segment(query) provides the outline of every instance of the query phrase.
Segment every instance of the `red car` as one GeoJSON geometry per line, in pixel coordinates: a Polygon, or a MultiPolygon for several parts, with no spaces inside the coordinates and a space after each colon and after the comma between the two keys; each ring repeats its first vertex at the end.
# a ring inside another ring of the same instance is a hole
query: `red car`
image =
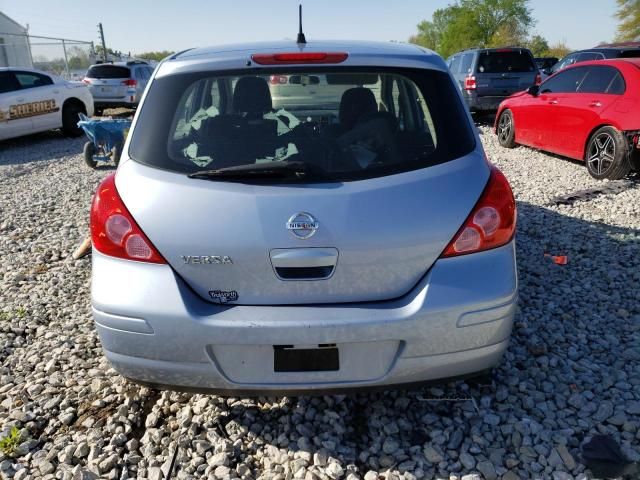
{"type": "Polygon", "coordinates": [[[612,59],[584,62],[564,69],[550,77],[538,86],[533,86],[504,100],[499,107],[494,126],[499,142],[503,147],[512,148],[519,144],[551,152],[578,160],[584,160],[589,173],[596,179],[620,179],[627,175],[634,165],[636,169],[640,163],[640,59],[612,59]]]}

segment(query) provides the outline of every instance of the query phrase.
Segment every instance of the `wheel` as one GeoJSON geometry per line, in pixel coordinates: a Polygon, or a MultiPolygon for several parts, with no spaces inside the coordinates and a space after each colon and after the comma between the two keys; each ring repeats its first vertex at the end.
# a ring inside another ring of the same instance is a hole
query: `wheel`
{"type": "Polygon", "coordinates": [[[116,167],[118,166],[121,155],[121,147],[116,145],[111,150],[111,156],[113,160],[116,167]]]}
{"type": "Polygon", "coordinates": [[[85,162],[90,168],[95,169],[97,164],[93,157],[96,152],[95,145],[91,142],[86,142],[83,149],[83,154],[85,162]]]}
{"type": "Polygon", "coordinates": [[[62,130],[65,136],[76,137],[83,135],[83,131],[77,124],[79,120],[79,113],[86,113],[85,107],[75,101],[64,105],[62,113],[62,130]]]}
{"type": "Polygon", "coordinates": [[[608,179],[615,180],[623,178],[630,172],[631,168],[627,143],[622,133],[610,126],[606,126],[597,130],[591,137],[587,145],[585,159],[586,166],[589,173],[593,178],[600,179],[608,179]]]}
{"type": "Polygon", "coordinates": [[[501,113],[500,117],[499,117],[497,129],[498,141],[501,146],[507,148],[513,148],[517,146],[515,142],[515,129],[513,120],[513,116],[511,111],[507,109],[501,113]]]}

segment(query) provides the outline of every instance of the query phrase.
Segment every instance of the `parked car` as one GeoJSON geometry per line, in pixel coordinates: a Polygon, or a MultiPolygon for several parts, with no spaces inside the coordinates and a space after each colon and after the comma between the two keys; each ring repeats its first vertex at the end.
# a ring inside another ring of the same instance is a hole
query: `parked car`
{"type": "Polygon", "coordinates": [[[539,70],[545,70],[550,68],[557,63],[559,59],[556,57],[537,57],[535,58],[534,59],[535,63],[539,70]]]}
{"type": "Polygon", "coordinates": [[[70,82],[56,76],[38,70],[19,68],[5,67],[0,69],[0,140],[16,137],[59,128],[68,136],[79,136],[83,132],[77,125],[80,113],[93,115],[93,99],[86,85],[78,82],[70,82]]]}
{"type": "Polygon", "coordinates": [[[541,84],[505,100],[501,105],[496,118],[495,129],[500,145],[510,148],[522,144],[585,162],[588,172],[596,179],[620,179],[628,174],[639,155],[640,117],[637,112],[640,101],[640,59],[616,59],[584,62],[560,71],[541,84]]]}
{"type": "Polygon", "coordinates": [[[539,71],[541,76],[541,80],[546,79],[549,75],[545,72],[549,72],[552,67],[558,62],[558,57],[537,57],[533,59],[539,71]]]}
{"type": "Polygon", "coordinates": [[[145,88],[153,72],[153,68],[148,63],[141,61],[129,61],[127,62],[103,63],[93,65],[89,68],[83,81],[88,85],[94,99],[96,114],[100,116],[105,108],[136,108],[141,98],[145,88]]]}
{"type": "Polygon", "coordinates": [[[452,75],[458,83],[464,98],[471,112],[479,112],[496,111],[501,101],[516,92],[525,90],[530,86],[540,82],[540,76],[531,53],[527,48],[513,48],[479,49],[466,50],[453,55],[447,62],[452,75]]]}
{"type": "Polygon", "coordinates": [[[593,60],[600,60],[618,58],[636,58],[640,57],[640,43],[625,43],[621,44],[614,44],[587,49],[573,52],[564,57],[551,68],[544,70],[545,75],[551,75],[573,64],[593,60]]]}
{"type": "Polygon", "coordinates": [[[106,357],[123,376],[143,383],[201,390],[264,392],[316,391],[401,384],[469,374],[494,367],[508,345],[517,296],[514,238],[516,211],[512,193],[505,176],[487,162],[476,130],[442,58],[417,46],[388,43],[311,42],[302,49],[293,42],[188,50],[159,64],[129,133],[116,174],[107,177],[98,188],[91,207],[93,315],[106,357]],[[293,102],[277,110],[273,109],[273,75],[325,76],[315,95],[300,96],[301,115],[293,102]]]}

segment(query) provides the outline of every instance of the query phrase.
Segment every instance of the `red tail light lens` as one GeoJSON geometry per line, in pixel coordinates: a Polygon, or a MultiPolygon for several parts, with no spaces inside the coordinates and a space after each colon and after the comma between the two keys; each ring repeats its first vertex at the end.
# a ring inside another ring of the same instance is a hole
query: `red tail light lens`
{"type": "Polygon", "coordinates": [[[537,74],[535,78],[535,85],[540,85],[542,83],[542,79],[541,74],[537,74]]]}
{"type": "Polygon", "coordinates": [[[287,84],[288,82],[288,77],[283,75],[273,75],[271,76],[270,77],[270,82],[272,85],[276,85],[287,84]]]}
{"type": "Polygon", "coordinates": [[[86,77],[84,78],[83,78],[82,82],[86,84],[91,84],[91,81],[86,77]]]}
{"type": "Polygon", "coordinates": [[[474,75],[470,75],[465,78],[465,90],[475,90],[477,87],[476,79],[474,75]]]}
{"type": "Polygon", "coordinates": [[[121,84],[127,86],[131,87],[135,87],[137,85],[137,81],[134,79],[129,79],[121,82],[121,84]]]}
{"type": "Polygon", "coordinates": [[[294,52],[292,53],[264,54],[253,54],[251,57],[254,62],[261,65],[301,64],[320,64],[339,63],[344,62],[347,58],[349,54],[342,52],[294,52]]]}
{"type": "Polygon", "coordinates": [[[166,261],[153,245],[142,231],[126,208],[117,191],[115,184],[115,174],[111,174],[104,179],[98,188],[92,202],[90,214],[90,227],[93,247],[103,254],[123,259],[162,264],[166,264],[166,261]]]}
{"type": "Polygon", "coordinates": [[[464,224],[444,251],[441,257],[452,257],[496,248],[506,244],[513,238],[516,226],[516,206],[512,191],[506,177],[496,167],[492,166],[489,180],[482,195],[464,224]]]}

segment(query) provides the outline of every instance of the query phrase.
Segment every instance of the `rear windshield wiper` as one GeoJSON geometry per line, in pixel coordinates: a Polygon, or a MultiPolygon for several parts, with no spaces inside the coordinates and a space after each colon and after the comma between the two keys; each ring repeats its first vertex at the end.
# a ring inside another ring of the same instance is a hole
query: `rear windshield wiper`
{"type": "Polygon", "coordinates": [[[188,174],[188,178],[203,179],[210,179],[224,181],[231,181],[252,179],[289,178],[296,178],[302,180],[308,177],[324,177],[324,171],[317,167],[313,167],[304,162],[298,161],[277,161],[257,164],[249,164],[224,168],[198,171],[188,174]]]}

